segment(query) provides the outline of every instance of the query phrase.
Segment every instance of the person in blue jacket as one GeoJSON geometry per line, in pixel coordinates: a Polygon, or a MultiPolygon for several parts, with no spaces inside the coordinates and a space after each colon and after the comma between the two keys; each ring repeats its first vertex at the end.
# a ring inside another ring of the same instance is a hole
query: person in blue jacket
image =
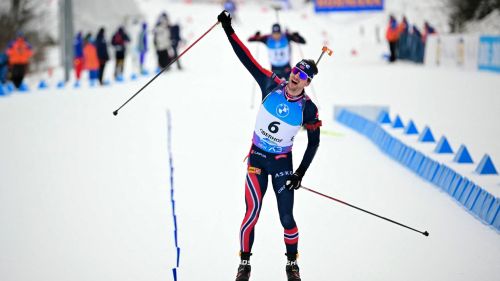
{"type": "Polygon", "coordinates": [[[137,49],[139,53],[139,59],[140,73],[144,75],[146,71],[144,67],[145,60],[148,49],[148,38],[147,23],[143,21],[141,30],[139,34],[138,41],[137,49]]]}
{"type": "Polygon", "coordinates": [[[109,59],[108,46],[106,39],[105,32],[105,28],[101,27],[99,30],[94,43],[96,47],[97,51],[97,54],[99,62],[99,74],[98,79],[100,84],[103,85],[103,78],[106,64],[109,59]]]}
{"type": "Polygon", "coordinates": [[[267,45],[269,60],[271,64],[271,70],[281,78],[286,78],[290,75],[291,67],[290,63],[291,57],[291,49],[290,42],[294,42],[300,44],[305,44],[306,42],[304,38],[297,32],[291,33],[287,32],[282,32],[281,27],[277,22],[272,27],[272,34],[263,35],[258,31],[247,40],[250,42],[261,42],[267,45]]]}
{"type": "Polygon", "coordinates": [[[1,52],[0,53],[0,87],[4,84],[5,84],[7,80],[8,66],[8,58],[7,54],[3,51],[1,52]]]}
{"type": "Polygon", "coordinates": [[[231,16],[224,10],[218,17],[234,51],[240,61],[250,73],[259,85],[262,95],[262,102],[259,110],[253,135],[251,148],[248,156],[245,195],[246,211],[240,230],[240,255],[241,259],[238,269],[236,281],[249,281],[251,269],[250,262],[251,250],[254,240],[254,229],[259,217],[263,198],[266,192],[268,183],[268,177],[271,176],[273,189],[277,199],[278,209],[281,224],[284,230],[284,242],[286,250],[287,262],[285,269],[289,281],[301,281],[297,262],[299,233],[293,214],[294,191],[300,187],[302,179],[313,159],[319,146],[321,122],[318,118],[318,108],[306,94],[304,89],[309,86],[318,71],[316,64],[313,60],[304,59],[298,62],[292,69],[287,81],[261,66],[238,37],[231,25],[231,16]],[[292,158],[292,149],[294,138],[302,126],[307,130],[308,143],[306,150],[298,168],[294,172],[292,158]]]}
{"type": "Polygon", "coordinates": [[[83,69],[84,63],[83,58],[84,60],[83,51],[83,45],[84,45],[82,32],[78,32],[74,39],[73,43],[74,51],[74,55],[73,53],[74,58],[73,63],[77,82],[78,84],[81,77],[81,74],[83,69]]]}

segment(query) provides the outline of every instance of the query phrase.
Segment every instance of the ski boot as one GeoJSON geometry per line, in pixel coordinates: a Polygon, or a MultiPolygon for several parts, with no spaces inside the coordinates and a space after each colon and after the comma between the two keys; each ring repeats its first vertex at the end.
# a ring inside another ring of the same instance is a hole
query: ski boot
{"type": "Polygon", "coordinates": [[[247,252],[240,252],[241,259],[240,266],[239,264],[237,275],[235,281],[248,281],[250,277],[251,270],[250,259],[251,253],[247,252]]]}
{"type": "Polygon", "coordinates": [[[286,253],[287,259],[286,272],[288,280],[289,281],[301,281],[299,270],[299,267],[297,263],[297,258],[298,254],[297,253],[291,254],[286,253]]]}

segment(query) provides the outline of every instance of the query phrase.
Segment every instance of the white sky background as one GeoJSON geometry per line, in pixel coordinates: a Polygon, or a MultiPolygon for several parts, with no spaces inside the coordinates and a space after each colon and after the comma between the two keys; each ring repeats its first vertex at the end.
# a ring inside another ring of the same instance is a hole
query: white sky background
{"type": "MultiPolygon", "coordinates": [[[[44,280],[173,280],[171,270],[175,265],[167,148],[166,109],[171,111],[176,206],[181,253],[179,280],[233,280],[238,262],[238,232],[244,213],[244,158],[248,151],[257,108],[251,109],[253,80],[233,53],[222,29],[218,26],[181,59],[186,71],[172,70],[159,78],[114,117],[111,113],[145,83],[147,78],[108,87],[39,91],[0,98],[0,279],[7,281],[44,280]]],[[[467,144],[475,161],[488,152],[499,167],[500,155],[498,118],[500,114],[500,76],[490,73],[479,73],[448,69],[432,69],[405,63],[388,65],[379,58],[387,49],[385,43],[376,44],[373,23],[385,23],[386,15],[372,14],[313,17],[310,10],[285,12],[280,15],[283,25],[304,35],[309,44],[293,49],[295,61],[303,56],[317,59],[325,38],[335,53],[321,62],[319,75],[315,78],[313,99],[318,103],[324,131],[334,131],[342,136],[324,135],[317,155],[304,179],[304,185],[421,230],[431,232],[427,237],[302,190],[296,194],[295,215],[300,230],[299,263],[304,280],[497,280],[500,275],[500,235],[468,213],[448,196],[389,158],[367,139],[333,121],[333,106],[340,104],[389,104],[392,113],[400,113],[405,123],[411,117],[421,130],[425,124],[430,125],[436,137],[445,133],[455,151],[460,143],[467,144]],[[359,51],[358,57],[350,57],[352,47],[359,51]],[[365,25],[365,37],[359,34],[360,24],[365,25]]],[[[274,195],[269,186],[257,228],[252,259],[252,280],[284,280],[285,250],[274,195]]],[[[169,4],[153,0],[139,2],[151,25],[163,9],[183,25],[184,35],[190,43],[215,23],[220,6],[169,4]]],[[[241,7],[236,32],[243,41],[257,30],[267,33],[275,19],[274,12],[249,4],[241,7]]],[[[298,165],[306,144],[306,135],[302,132],[296,139],[294,159],[298,165]]],[[[263,65],[268,66],[264,45],[246,44],[263,65]]],[[[148,60],[152,70],[155,65],[152,51],[148,60]]],[[[498,189],[499,177],[488,178],[498,189]]]]}

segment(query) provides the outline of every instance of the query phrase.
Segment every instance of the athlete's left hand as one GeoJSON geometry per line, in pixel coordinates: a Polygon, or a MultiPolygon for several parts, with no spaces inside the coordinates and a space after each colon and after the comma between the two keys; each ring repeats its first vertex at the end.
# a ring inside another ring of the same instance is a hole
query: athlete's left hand
{"type": "Polygon", "coordinates": [[[301,184],[302,176],[301,176],[296,173],[295,173],[287,179],[285,185],[285,187],[289,189],[290,190],[294,189],[296,190],[300,188],[301,186],[301,184]]]}

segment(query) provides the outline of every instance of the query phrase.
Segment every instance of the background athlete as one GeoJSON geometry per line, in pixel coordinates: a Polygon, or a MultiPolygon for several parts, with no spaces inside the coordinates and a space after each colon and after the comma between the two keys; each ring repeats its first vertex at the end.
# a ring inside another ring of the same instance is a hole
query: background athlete
{"type": "Polygon", "coordinates": [[[306,43],[305,39],[297,32],[290,33],[287,31],[282,33],[281,26],[276,22],[272,27],[272,34],[261,35],[259,31],[258,31],[247,40],[250,42],[260,42],[265,43],[268,50],[268,54],[271,65],[271,69],[278,77],[287,79],[289,77],[291,70],[290,59],[291,61],[291,42],[302,44],[306,43]]]}

